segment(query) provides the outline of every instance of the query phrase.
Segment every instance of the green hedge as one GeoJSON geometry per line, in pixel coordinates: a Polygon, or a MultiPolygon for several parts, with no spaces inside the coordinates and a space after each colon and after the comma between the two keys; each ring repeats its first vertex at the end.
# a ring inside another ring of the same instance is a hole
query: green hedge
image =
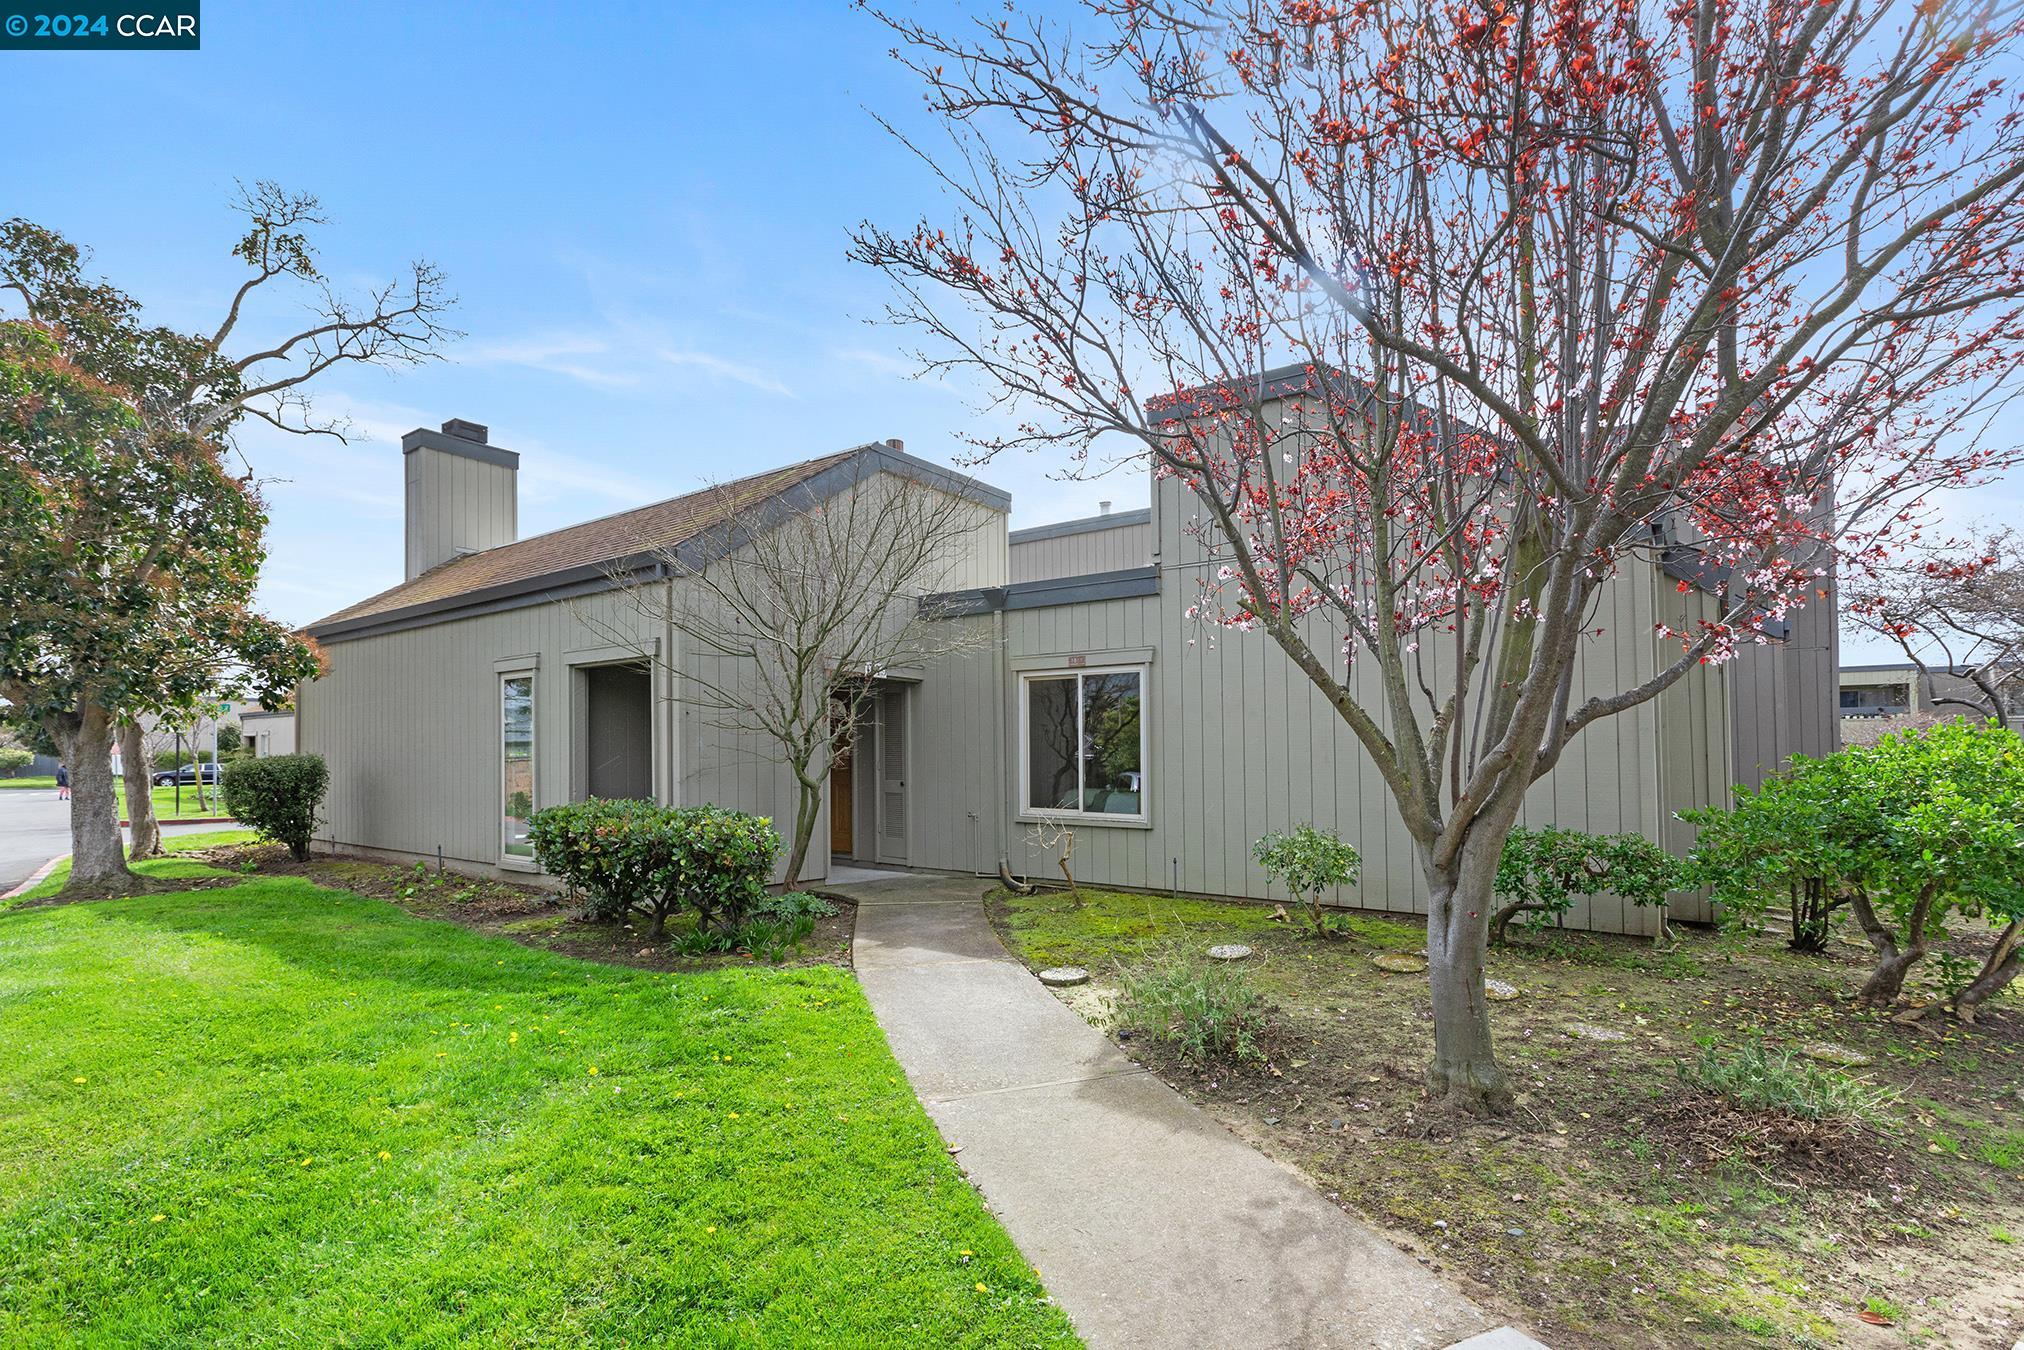
{"type": "Polygon", "coordinates": [[[611,917],[634,911],[651,920],[650,936],[663,938],[667,916],[687,908],[696,912],[698,929],[735,928],[763,901],[782,841],[767,819],[713,806],[666,808],[642,800],[594,800],[540,809],[532,818],[531,838],[540,867],[580,891],[592,916],[611,917]]]}
{"type": "Polygon", "coordinates": [[[328,785],[328,769],[321,757],[314,754],[296,754],[230,762],[222,772],[222,790],[228,813],[269,840],[286,844],[297,861],[307,861],[309,841],[319,820],[319,809],[328,785]]]}

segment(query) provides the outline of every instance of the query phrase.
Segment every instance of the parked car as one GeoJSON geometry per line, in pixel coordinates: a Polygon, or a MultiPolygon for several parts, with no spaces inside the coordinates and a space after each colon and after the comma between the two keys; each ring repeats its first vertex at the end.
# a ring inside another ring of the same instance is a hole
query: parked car
{"type": "Polygon", "coordinates": [[[205,784],[216,784],[220,781],[221,767],[213,762],[206,762],[200,765],[188,763],[175,770],[163,770],[154,774],[151,781],[157,787],[174,785],[193,786],[198,782],[199,771],[205,784]]]}

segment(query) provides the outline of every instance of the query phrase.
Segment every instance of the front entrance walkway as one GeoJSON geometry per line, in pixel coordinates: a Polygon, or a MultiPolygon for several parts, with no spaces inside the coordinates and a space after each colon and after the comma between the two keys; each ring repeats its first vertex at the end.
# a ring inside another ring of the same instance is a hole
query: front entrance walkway
{"type": "Polygon", "coordinates": [[[1091,1347],[1443,1347],[1470,1337],[1472,1346],[1537,1346],[1535,1341],[1502,1327],[1408,1256],[1345,1214],[1296,1176],[1237,1139],[1146,1071],[1046,991],[1003,947],[983,915],[981,879],[919,874],[834,889],[858,902],[854,956],[858,976],[897,1057],[963,1167],[1091,1347]]]}

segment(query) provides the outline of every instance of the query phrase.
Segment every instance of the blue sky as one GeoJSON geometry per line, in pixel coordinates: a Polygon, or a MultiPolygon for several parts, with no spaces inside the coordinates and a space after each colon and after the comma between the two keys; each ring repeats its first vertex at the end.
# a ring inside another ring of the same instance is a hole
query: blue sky
{"type": "MultiPolygon", "coordinates": [[[[280,619],[302,623],[400,580],[400,433],[457,416],[489,424],[494,442],[522,452],[521,527],[525,535],[691,489],[706,481],[887,436],[940,461],[962,452],[958,434],[977,425],[971,396],[945,382],[910,380],[906,334],[871,324],[887,294],[881,278],[844,260],[848,231],[865,217],[896,224],[943,210],[927,175],[872,120],[873,109],[908,125],[920,103],[879,24],[843,4],[530,6],[288,5],[215,2],[205,8],[204,50],[194,53],[0,53],[0,114],[16,129],[0,215],[23,214],[93,248],[95,268],[142,299],[159,320],[196,327],[214,322],[240,273],[231,256],[233,180],[267,178],[320,195],[334,223],[323,235],[325,272],[348,289],[388,277],[418,254],[446,269],[461,303],[452,321],[469,335],[442,362],[395,372],[339,371],[318,392],[320,410],[353,420],[351,445],[251,429],[243,446],[266,486],[274,520],[263,602],[280,619]]],[[[1143,504],[1143,474],[1065,482],[1049,460],[1019,456],[979,471],[1014,494],[1014,526],[1143,504]]],[[[2024,495],[2009,484],[1948,505],[1953,517],[2024,517],[2024,495]]],[[[1854,642],[1851,659],[1889,659],[1891,652],[1854,642]]]]}
{"type": "MultiPolygon", "coordinates": [[[[358,288],[420,254],[446,269],[461,303],[451,321],[468,335],[439,363],[397,372],[335,372],[317,397],[321,410],[348,415],[361,433],[349,446],[252,429],[242,439],[273,507],[272,556],[262,598],[277,618],[304,622],[400,579],[400,432],[457,416],[489,424],[494,442],[522,452],[522,533],[531,533],[688,490],[712,479],[889,436],[938,461],[956,455],[975,402],[947,384],[910,380],[903,334],[867,324],[887,295],[879,276],[845,261],[848,231],[865,217],[902,224],[935,204],[932,188],[866,109],[907,117],[920,105],[876,22],[841,5],[605,6],[594,17],[573,6],[258,5],[207,4],[201,53],[0,53],[0,106],[11,125],[49,130],[12,139],[2,215],[23,214],[93,248],[94,266],[170,323],[213,323],[235,283],[233,180],[266,178],[318,194],[332,217],[322,261],[331,278],[358,288]]],[[[1021,457],[981,472],[1014,493],[1016,525],[1094,512],[1099,498],[1142,504],[1144,478],[1076,484],[1048,478],[1045,462],[1021,457]]]]}

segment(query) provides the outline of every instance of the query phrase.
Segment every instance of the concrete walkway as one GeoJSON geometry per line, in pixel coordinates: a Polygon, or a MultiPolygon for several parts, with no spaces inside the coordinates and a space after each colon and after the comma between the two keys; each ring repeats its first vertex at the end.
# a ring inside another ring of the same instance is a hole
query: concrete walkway
{"type": "Polygon", "coordinates": [[[1126,1056],[1046,990],[1006,951],[984,917],[980,879],[918,875],[829,888],[858,902],[854,962],[860,981],[911,1083],[971,1178],[1091,1347],[1443,1347],[1536,1347],[1538,1343],[1492,1320],[1412,1259],[1342,1212],[1301,1179],[1239,1140],[1126,1056]]]}

